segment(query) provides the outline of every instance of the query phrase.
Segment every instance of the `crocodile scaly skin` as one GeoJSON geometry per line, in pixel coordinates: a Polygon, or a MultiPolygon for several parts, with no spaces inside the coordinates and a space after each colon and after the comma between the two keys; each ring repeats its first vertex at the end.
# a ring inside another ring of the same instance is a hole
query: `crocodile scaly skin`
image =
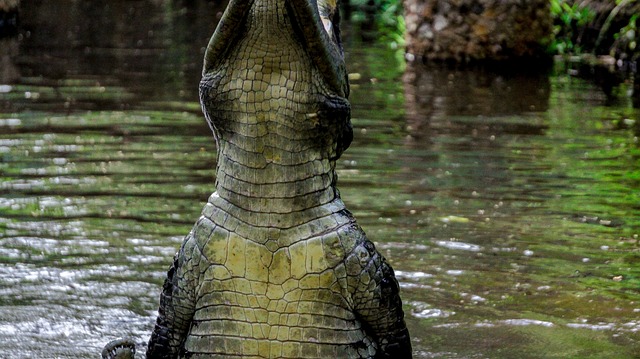
{"type": "Polygon", "coordinates": [[[338,41],[335,1],[269,0],[232,1],[208,49],[200,92],[202,106],[217,143],[216,189],[174,259],[161,295],[159,315],[147,352],[147,358],[233,358],[338,358],[411,357],[411,346],[404,319],[398,287],[393,271],[344,206],[336,186],[335,162],[351,142],[350,106],[347,100],[348,86],[338,41]]]}

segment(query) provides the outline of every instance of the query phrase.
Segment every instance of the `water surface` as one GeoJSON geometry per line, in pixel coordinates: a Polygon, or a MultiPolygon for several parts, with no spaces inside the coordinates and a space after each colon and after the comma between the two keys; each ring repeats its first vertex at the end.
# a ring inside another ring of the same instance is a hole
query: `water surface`
{"type": "MultiPolygon", "coordinates": [[[[346,24],[346,44],[351,80],[355,141],[339,161],[339,186],[344,200],[365,230],[397,271],[416,358],[640,358],[640,185],[639,112],[619,88],[617,98],[608,98],[597,86],[557,71],[555,75],[403,66],[386,46],[361,40],[357,31],[346,24]]],[[[215,144],[199,111],[197,88],[203,48],[222,7],[200,0],[187,7],[160,1],[94,3],[67,1],[67,12],[46,2],[24,10],[22,35],[12,40],[16,80],[0,84],[0,351],[8,358],[95,358],[108,340],[129,335],[144,346],[153,325],[161,285],[172,257],[214,188],[215,144]]]]}

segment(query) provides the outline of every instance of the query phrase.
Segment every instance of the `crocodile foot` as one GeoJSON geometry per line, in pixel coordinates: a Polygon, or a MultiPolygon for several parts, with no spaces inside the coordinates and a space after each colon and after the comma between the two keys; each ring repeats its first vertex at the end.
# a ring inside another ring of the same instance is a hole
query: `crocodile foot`
{"type": "Polygon", "coordinates": [[[129,339],[118,339],[110,342],[106,344],[102,352],[102,359],[135,359],[135,343],[129,339]]]}

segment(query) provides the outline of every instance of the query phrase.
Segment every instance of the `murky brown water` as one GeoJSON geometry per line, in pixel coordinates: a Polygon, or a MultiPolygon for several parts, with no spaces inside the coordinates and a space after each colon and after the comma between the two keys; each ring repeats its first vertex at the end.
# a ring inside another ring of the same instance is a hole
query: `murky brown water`
{"type": "MultiPolygon", "coordinates": [[[[640,358],[640,121],[639,114],[619,87],[616,99],[607,98],[600,89],[586,81],[563,75],[496,73],[488,71],[412,68],[403,71],[393,52],[378,44],[360,41],[356,30],[346,26],[348,62],[352,75],[353,121],[356,139],[339,163],[339,185],[344,201],[398,272],[416,358],[640,358]]],[[[213,187],[215,144],[199,111],[196,94],[203,48],[212,32],[220,5],[197,0],[185,8],[168,1],[115,1],[104,4],[68,0],[63,5],[43,2],[24,8],[22,37],[7,40],[15,82],[0,81],[0,358],[96,358],[105,342],[117,337],[132,336],[143,345],[151,331],[161,284],[173,253],[198,216],[213,187]]]]}

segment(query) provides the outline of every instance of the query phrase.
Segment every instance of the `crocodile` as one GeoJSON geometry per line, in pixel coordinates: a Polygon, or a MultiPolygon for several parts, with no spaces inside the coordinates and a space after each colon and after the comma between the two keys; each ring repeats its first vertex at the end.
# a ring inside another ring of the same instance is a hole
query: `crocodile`
{"type": "MultiPolygon", "coordinates": [[[[336,161],[349,146],[353,135],[350,117],[349,86],[340,37],[338,0],[231,0],[206,49],[200,91],[202,110],[216,140],[217,156],[215,189],[190,233],[186,236],[171,265],[160,296],[159,314],[146,351],[147,358],[201,358],[224,357],[271,358],[411,358],[412,352],[397,281],[392,268],[371,242],[342,201],[337,186],[336,161]]],[[[132,358],[135,350],[133,341],[120,340],[109,343],[103,352],[103,358],[132,358]]]]}

